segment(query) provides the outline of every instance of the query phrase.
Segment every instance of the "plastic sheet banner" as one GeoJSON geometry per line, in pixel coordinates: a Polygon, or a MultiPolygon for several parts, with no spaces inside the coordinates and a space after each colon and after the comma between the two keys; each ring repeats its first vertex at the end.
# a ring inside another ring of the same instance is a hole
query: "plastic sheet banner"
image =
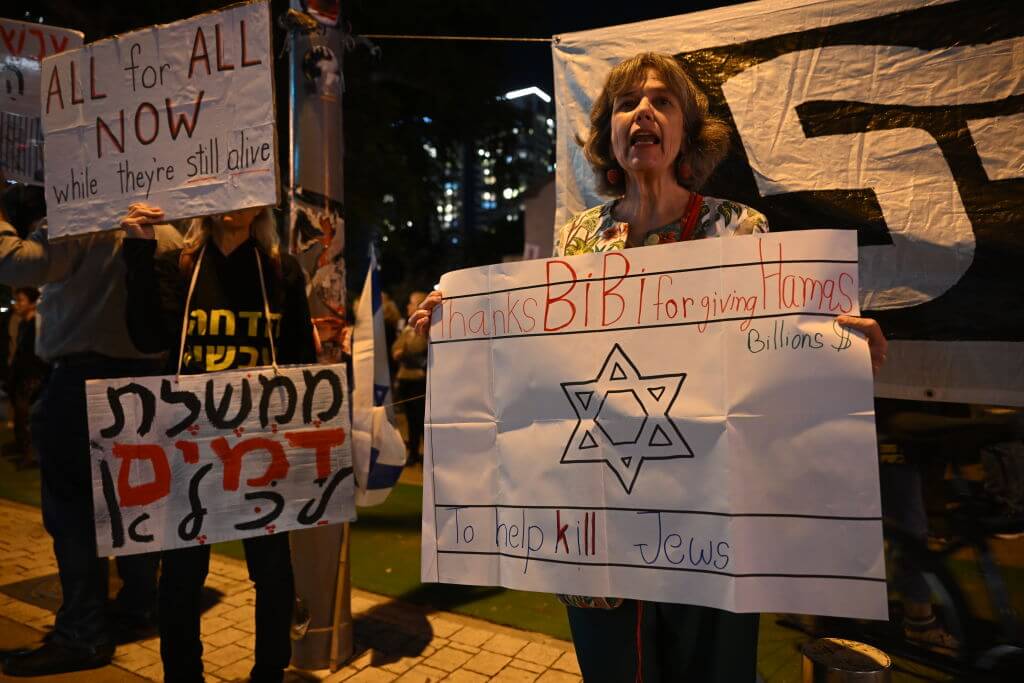
{"type": "Polygon", "coordinates": [[[51,238],[112,229],[133,201],[161,206],[169,220],[278,203],[278,186],[269,7],[266,1],[242,4],[167,25],[155,26],[102,41],[43,60],[41,103],[46,145],[46,197],[51,238]]]}
{"type": "Polygon", "coordinates": [[[794,612],[884,619],[887,609],[870,362],[866,342],[835,324],[835,314],[857,312],[856,242],[851,231],[814,231],[798,234],[737,237],[492,266],[445,274],[440,283],[446,297],[431,323],[421,570],[423,580],[706,605],[738,612],[794,612]]]}
{"type": "Polygon", "coordinates": [[[707,194],[743,201],[766,214],[773,231],[825,228],[856,230],[860,249],[862,308],[880,321],[893,344],[875,391],[888,397],[1024,405],[1024,316],[1014,314],[1024,294],[1019,264],[1024,253],[1024,14],[1015,3],[992,1],[895,0],[883,3],[867,0],[768,0],[635,24],[557,36],[553,47],[558,121],[557,164],[558,226],[576,211],[598,204],[591,172],[572,136],[588,132],[588,112],[612,65],[643,50],[674,54],[708,95],[712,111],[733,129],[731,154],[705,187],[707,194]]]}
{"type": "Polygon", "coordinates": [[[84,34],[73,30],[0,18],[0,171],[6,178],[27,184],[42,185],[44,177],[43,166],[43,137],[40,116],[40,77],[41,63],[44,57],[81,47],[84,34]]]}
{"type": "Polygon", "coordinates": [[[345,365],[281,367],[279,374],[267,368],[194,375],[93,380],[86,383],[98,552],[101,557],[193,546],[338,523],[355,519],[347,380],[345,365]]]}

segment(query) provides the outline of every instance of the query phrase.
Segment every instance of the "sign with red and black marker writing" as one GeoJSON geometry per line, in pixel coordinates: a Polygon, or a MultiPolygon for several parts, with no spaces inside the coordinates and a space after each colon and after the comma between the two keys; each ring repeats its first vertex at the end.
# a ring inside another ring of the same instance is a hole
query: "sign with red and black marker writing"
{"type": "Polygon", "coordinates": [[[445,296],[431,323],[421,568],[422,580],[703,605],[739,612],[791,612],[884,619],[887,605],[870,363],[866,340],[836,324],[837,313],[858,314],[856,237],[849,231],[805,231],[705,240],[469,269],[444,275],[439,286],[445,296]]]}
{"type": "Polygon", "coordinates": [[[40,115],[40,74],[42,61],[45,57],[81,47],[84,34],[73,30],[0,18],[0,170],[7,179],[40,186],[43,182],[43,139],[40,115]]]}
{"type": "Polygon", "coordinates": [[[269,5],[263,1],[235,6],[167,25],[155,26],[102,41],[43,60],[41,102],[46,144],[46,193],[50,235],[55,237],[114,229],[131,203],[143,202],[161,207],[169,220],[277,203],[278,193],[269,5]]]}
{"type": "Polygon", "coordinates": [[[193,375],[94,380],[86,383],[98,552],[101,557],[193,546],[355,520],[346,369],[345,365],[282,367],[278,373],[266,368],[193,375]]]}

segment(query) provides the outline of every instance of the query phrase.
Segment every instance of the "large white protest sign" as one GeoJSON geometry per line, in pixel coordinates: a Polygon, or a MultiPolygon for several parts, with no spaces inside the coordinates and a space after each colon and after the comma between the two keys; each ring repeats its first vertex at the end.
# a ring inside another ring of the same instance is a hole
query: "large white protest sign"
{"type": "Polygon", "coordinates": [[[41,100],[46,141],[46,192],[50,235],[56,237],[115,228],[130,204],[139,201],[159,206],[170,220],[277,203],[278,192],[269,7],[265,1],[236,6],[164,26],[156,26],[90,44],[84,48],[43,60],[41,100]]]}
{"type": "Polygon", "coordinates": [[[946,0],[765,0],[644,22],[556,36],[553,46],[558,126],[557,167],[558,228],[575,212],[599,203],[592,172],[573,136],[587,134],[590,108],[612,66],[644,50],[673,54],[708,96],[711,112],[732,128],[733,149],[706,187],[706,194],[737,200],[765,213],[773,230],[832,228],[858,230],[862,306],[894,340],[875,388],[882,397],[1024,405],[1024,317],[1005,313],[1018,307],[1022,292],[1018,255],[1024,242],[1024,83],[1020,66],[1024,47],[1024,15],[1015,4],[994,0],[955,3],[946,0]]]}
{"type": "Polygon", "coordinates": [[[86,383],[98,549],[101,557],[191,546],[343,522],[355,518],[346,370],[344,365],[284,367],[278,372],[264,368],[195,375],[94,380],[86,383]]]}
{"type": "Polygon", "coordinates": [[[431,323],[422,567],[423,580],[706,605],[742,612],[775,611],[881,618],[887,614],[871,373],[866,342],[834,323],[837,313],[857,313],[856,242],[850,231],[809,231],[711,240],[478,268],[446,274],[440,283],[446,299],[431,323]]]}
{"type": "Polygon", "coordinates": [[[43,137],[40,116],[40,73],[42,60],[47,56],[78,48],[82,45],[83,36],[81,32],[55,27],[0,18],[0,170],[7,178],[29,184],[43,185],[43,137]]]}

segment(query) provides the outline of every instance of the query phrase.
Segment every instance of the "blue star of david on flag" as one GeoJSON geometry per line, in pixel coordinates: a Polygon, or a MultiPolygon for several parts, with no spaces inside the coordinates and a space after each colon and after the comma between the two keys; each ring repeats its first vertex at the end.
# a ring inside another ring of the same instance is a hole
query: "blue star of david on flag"
{"type": "Polygon", "coordinates": [[[605,463],[619,480],[627,494],[631,494],[643,463],[648,460],[663,460],[693,457],[693,453],[676,425],[668,415],[678,395],[686,373],[644,376],[619,345],[615,344],[604,361],[596,377],[590,380],[560,383],[578,419],[561,458],[561,463],[605,463]]]}

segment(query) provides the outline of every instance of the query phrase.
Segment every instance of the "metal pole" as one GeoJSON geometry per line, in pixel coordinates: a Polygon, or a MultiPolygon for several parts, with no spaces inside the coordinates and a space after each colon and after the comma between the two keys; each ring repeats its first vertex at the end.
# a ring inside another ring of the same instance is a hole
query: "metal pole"
{"type": "Polygon", "coordinates": [[[343,523],[343,536],[339,558],[333,615],[334,619],[332,630],[330,653],[330,669],[333,673],[338,670],[342,664],[352,656],[354,648],[354,624],[351,608],[351,577],[349,557],[350,541],[350,523],[343,523]]]}

